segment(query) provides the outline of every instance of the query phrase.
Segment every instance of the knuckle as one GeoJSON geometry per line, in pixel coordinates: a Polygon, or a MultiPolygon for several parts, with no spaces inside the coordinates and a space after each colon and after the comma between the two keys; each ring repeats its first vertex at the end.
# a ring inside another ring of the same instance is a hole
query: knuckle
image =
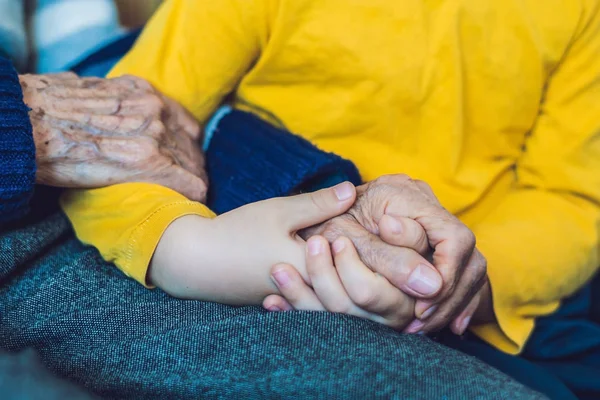
{"type": "Polygon", "coordinates": [[[189,189],[190,191],[189,195],[191,200],[202,202],[206,199],[207,192],[207,188],[205,184],[202,182],[195,182],[195,184],[189,189]]]}
{"type": "Polygon", "coordinates": [[[59,74],[61,78],[70,79],[74,79],[79,77],[75,74],[75,73],[71,71],[66,71],[68,72],[64,72],[60,74],[59,74]]]}
{"type": "Polygon", "coordinates": [[[310,197],[311,201],[316,210],[323,212],[327,210],[327,200],[325,197],[323,192],[315,192],[310,195],[310,197]]]}
{"type": "Polygon", "coordinates": [[[332,242],[341,236],[350,236],[350,216],[344,214],[342,215],[331,219],[320,225],[320,230],[319,228],[318,233],[324,237],[328,242],[332,242]]]}
{"type": "Polygon", "coordinates": [[[432,190],[430,185],[424,181],[420,180],[416,179],[418,180],[413,180],[413,181],[418,188],[423,191],[427,193],[430,193],[431,191],[432,190]]]}
{"type": "Polygon", "coordinates": [[[475,263],[475,267],[476,271],[479,276],[483,277],[487,275],[487,260],[484,258],[482,258],[478,261],[480,262],[475,263]]]}
{"type": "Polygon", "coordinates": [[[389,257],[388,252],[382,251],[379,245],[378,239],[375,235],[364,234],[356,237],[355,242],[355,246],[360,256],[360,257],[368,268],[379,271],[385,270],[388,265],[389,257]]]}
{"type": "Polygon", "coordinates": [[[160,97],[153,93],[149,93],[146,97],[147,106],[150,112],[154,115],[160,116],[161,113],[164,108],[164,102],[160,97]]]}
{"type": "Polygon", "coordinates": [[[456,220],[454,226],[452,230],[453,232],[453,236],[459,239],[461,243],[462,243],[472,249],[475,247],[476,239],[474,234],[467,226],[460,222],[461,221],[456,220]]]}
{"type": "Polygon", "coordinates": [[[152,158],[159,155],[158,146],[156,141],[149,137],[144,137],[135,141],[135,145],[132,147],[135,147],[134,151],[142,157],[139,158],[145,159],[152,158]]]}
{"type": "Polygon", "coordinates": [[[327,241],[331,243],[341,236],[342,232],[339,228],[334,220],[330,220],[321,225],[319,230],[318,228],[314,233],[317,234],[321,234],[327,241]]]}
{"type": "Polygon", "coordinates": [[[163,137],[166,132],[166,128],[164,124],[161,120],[156,119],[152,119],[146,129],[143,129],[143,123],[141,127],[140,127],[142,131],[141,133],[151,137],[163,137]]]}
{"type": "Polygon", "coordinates": [[[379,293],[370,288],[366,287],[362,287],[354,293],[352,293],[351,298],[354,303],[361,308],[366,309],[370,309],[378,305],[380,301],[380,297],[379,293]]]}
{"type": "Polygon", "coordinates": [[[410,183],[414,180],[407,174],[402,173],[400,174],[393,174],[383,175],[372,181],[376,185],[390,185],[405,184],[410,183]]]}
{"type": "Polygon", "coordinates": [[[136,88],[147,90],[152,89],[152,85],[146,80],[138,76],[128,74],[127,74],[122,77],[132,82],[136,88]]]}

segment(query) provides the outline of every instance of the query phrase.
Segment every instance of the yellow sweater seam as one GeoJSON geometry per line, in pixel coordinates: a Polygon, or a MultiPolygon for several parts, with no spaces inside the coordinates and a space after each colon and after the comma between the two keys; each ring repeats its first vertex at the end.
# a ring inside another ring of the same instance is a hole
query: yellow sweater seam
{"type": "MultiPolygon", "coordinates": [[[[137,247],[137,239],[147,227],[149,223],[154,217],[165,209],[182,205],[190,205],[192,206],[201,205],[200,203],[196,203],[189,201],[180,201],[161,206],[153,211],[150,215],[133,230],[129,237],[128,242],[126,254],[126,263],[123,269],[126,271],[130,271],[134,252],[134,248],[137,247]]],[[[188,214],[195,214],[193,211],[188,214]]]]}

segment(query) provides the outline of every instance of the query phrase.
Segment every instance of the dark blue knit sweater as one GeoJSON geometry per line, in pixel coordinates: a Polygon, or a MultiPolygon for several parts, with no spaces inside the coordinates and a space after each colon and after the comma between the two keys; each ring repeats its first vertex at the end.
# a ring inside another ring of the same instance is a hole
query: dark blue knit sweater
{"type": "Polygon", "coordinates": [[[21,88],[16,71],[7,59],[0,57],[0,223],[20,218],[28,212],[28,204],[33,192],[36,171],[35,156],[35,148],[32,133],[32,129],[28,114],[29,108],[24,104],[21,88]]]}

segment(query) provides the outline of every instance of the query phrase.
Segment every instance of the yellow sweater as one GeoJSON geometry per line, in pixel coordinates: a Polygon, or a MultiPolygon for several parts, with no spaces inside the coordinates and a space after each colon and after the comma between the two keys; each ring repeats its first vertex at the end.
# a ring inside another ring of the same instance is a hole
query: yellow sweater
{"type": "MultiPolygon", "coordinates": [[[[598,0],[318,0],[169,0],[154,15],[133,50],[113,69],[112,76],[128,73],[144,77],[163,92],[179,101],[203,123],[228,94],[233,93],[235,107],[269,111],[289,129],[321,147],[354,161],[367,181],[388,173],[406,173],[429,183],[444,206],[461,218],[476,233],[479,247],[487,258],[498,323],[476,328],[475,332],[501,350],[515,354],[522,348],[534,326],[535,318],[555,311],[561,299],[575,291],[596,271],[599,261],[600,197],[600,9],[598,0]]],[[[103,256],[143,283],[154,248],[169,223],[183,214],[213,215],[202,205],[190,202],[168,189],[148,184],[125,184],[102,189],[68,192],[62,203],[80,239],[99,248],[103,256]]]]}

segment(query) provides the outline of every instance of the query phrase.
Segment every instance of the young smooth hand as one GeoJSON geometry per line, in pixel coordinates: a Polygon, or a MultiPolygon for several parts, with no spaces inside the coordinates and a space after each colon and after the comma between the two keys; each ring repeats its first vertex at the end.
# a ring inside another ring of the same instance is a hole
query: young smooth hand
{"type": "Polygon", "coordinates": [[[283,263],[275,265],[271,271],[271,277],[276,284],[281,295],[270,295],[263,302],[263,306],[270,311],[307,310],[337,312],[364,318],[401,330],[414,318],[414,299],[404,293],[393,285],[384,277],[368,268],[361,260],[353,244],[348,238],[340,237],[335,240],[332,245],[322,236],[313,236],[308,240],[306,248],[306,264],[310,285],[292,265],[283,263]]]}
{"type": "Polygon", "coordinates": [[[334,187],[296,196],[271,199],[253,203],[211,219],[190,215],[179,218],[168,227],[157,246],[148,274],[150,282],[176,297],[197,299],[235,305],[259,305],[266,296],[279,292],[270,277],[270,269],[274,264],[285,262],[297,266],[301,276],[309,282],[309,277],[305,269],[305,243],[296,232],[345,212],[354,202],[357,192],[352,184],[345,182],[334,187]]]}

